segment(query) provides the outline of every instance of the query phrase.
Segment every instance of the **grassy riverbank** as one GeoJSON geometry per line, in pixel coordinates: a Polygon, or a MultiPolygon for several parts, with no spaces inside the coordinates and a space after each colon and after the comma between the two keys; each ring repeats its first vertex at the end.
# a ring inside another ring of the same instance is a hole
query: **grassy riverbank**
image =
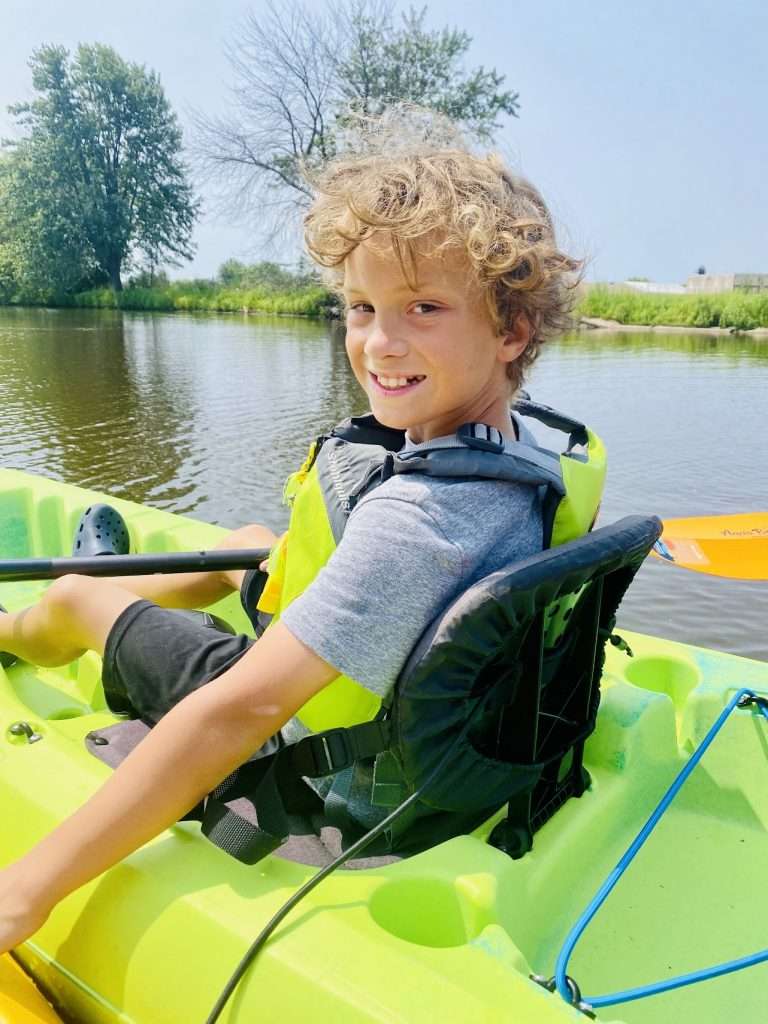
{"type": "Polygon", "coordinates": [[[577,309],[578,315],[617,321],[622,324],[708,328],[729,328],[739,330],[749,330],[760,327],[768,327],[768,293],[753,294],[738,292],[715,294],[691,294],[687,295],[647,294],[630,291],[617,291],[595,286],[582,294],[577,309]]]}
{"type": "MultiPolygon", "coordinates": [[[[131,282],[118,294],[105,286],[47,301],[16,300],[20,304],[83,308],[113,308],[142,311],[190,311],[235,312],[301,316],[325,319],[339,315],[339,300],[315,278],[278,272],[271,272],[264,281],[243,281],[243,273],[231,280],[159,281],[150,286],[144,282],[131,282]]],[[[637,293],[596,285],[582,291],[575,311],[577,317],[597,318],[632,325],[749,330],[768,327],[768,294],[729,293],[677,295],[637,293]]],[[[250,268],[255,275],[258,267],[250,268]]]]}
{"type": "Polygon", "coordinates": [[[338,305],[338,300],[322,286],[312,284],[290,290],[277,290],[265,287],[247,288],[234,288],[211,282],[189,282],[179,281],[151,287],[128,286],[119,294],[104,286],[71,296],[62,304],[79,308],[118,308],[127,310],[176,311],[251,312],[278,315],[295,315],[313,317],[328,317],[338,305]]]}
{"type": "MultiPolygon", "coordinates": [[[[101,307],[157,311],[238,311],[325,318],[337,314],[338,299],[317,283],[289,289],[228,287],[212,282],[187,282],[179,281],[152,287],[128,287],[118,295],[107,288],[95,289],[72,296],[71,304],[78,307],[101,307]]],[[[759,327],[768,327],[768,295],[736,293],[685,295],[648,294],[616,291],[596,286],[583,293],[577,306],[576,315],[613,320],[623,324],[750,330],[759,327]]]]}

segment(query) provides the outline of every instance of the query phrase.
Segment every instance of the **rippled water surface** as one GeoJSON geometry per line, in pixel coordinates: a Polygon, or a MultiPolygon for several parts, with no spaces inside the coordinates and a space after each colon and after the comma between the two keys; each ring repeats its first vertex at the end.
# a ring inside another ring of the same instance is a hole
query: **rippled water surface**
{"type": "MultiPolygon", "coordinates": [[[[0,464],[54,477],[228,526],[259,520],[281,529],[286,519],[279,499],[284,478],[303,457],[308,440],[317,432],[365,406],[346,361],[339,327],[297,319],[0,309],[0,464]]],[[[604,524],[635,510],[671,517],[768,509],[768,344],[747,338],[584,332],[550,345],[543,353],[528,385],[533,397],[585,419],[605,438],[610,454],[609,480],[601,520],[604,524]]],[[[685,572],[653,561],[645,564],[622,609],[624,626],[768,660],[768,582],[736,582],[685,572]]]]}

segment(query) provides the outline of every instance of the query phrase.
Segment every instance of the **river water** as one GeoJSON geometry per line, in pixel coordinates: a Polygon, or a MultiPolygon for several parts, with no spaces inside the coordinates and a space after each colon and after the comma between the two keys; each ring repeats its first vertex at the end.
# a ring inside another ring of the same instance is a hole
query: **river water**
{"type": "MultiPolygon", "coordinates": [[[[340,326],[290,318],[0,309],[0,465],[30,471],[231,527],[258,520],[281,530],[287,518],[279,500],[284,477],[303,459],[310,438],[347,415],[364,410],[364,401],[345,359],[340,326]]],[[[600,521],[605,524],[633,511],[669,517],[708,515],[768,509],[768,343],[746,338],[672,334],[580,332],[548,345],[535,367],[527,387],[534,398],[588,421],[607,443],[611,467],[600,521]]],[[[652,560],[644,565],[622,608],[619,623],[633,629],[768,660],[768,582],[737,582],[679,570],[652,560]]]]}

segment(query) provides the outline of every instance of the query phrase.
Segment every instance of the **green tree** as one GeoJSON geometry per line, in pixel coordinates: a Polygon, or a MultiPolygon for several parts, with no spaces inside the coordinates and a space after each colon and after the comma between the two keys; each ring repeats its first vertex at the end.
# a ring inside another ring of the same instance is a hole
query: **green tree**
{"type": "Polygon", "coordinates": [[[122,289],[122,272],[140,260],[154,270],[162,262],[175,264],[192,256],[190,237],[198,209],[181,155],[182,134],[156,73],[126,62],[112,48],[97,44],[80,46],[72,61],[66,48],[46,45],[34,52],[30,61],[37,99],[9,108],[25,132],[19,141],[6,144],[7,156],[5,203],[0,193],[0,244],[15,246],[17,274],[30,281],[48,280],[49,287],[71,291],[81,279],[106,280],[116,292],[122,289]]]}
{"type": "Polygon", "coordinates": [[[234,258],[230,258],[222,264],[219,268],[217,276],[220,283],[224,286],[230,288],[237,288],[242,287],[248,270],[247,265],[240,261],[234,258]]]}
{"type": "Polygon", "coordinates": [[[226,261],[219,268],[217,277],[220,283],[227,288],[259,288],[273,292],[297,290],[319,282],[315,268],[304,260],[300,263],[295,272],[273,262],[265,261],[250,265],[233,258],[226,261]]]}
{"type": "Polygon", "coordinates": [[[228,55],[234,77],[232,115],[211,117],[197,113],[194,149],[202,172],[219,188],[223,204],[240,217],[246,209],[262,218],[267,210],[276,224],[282,211],[306,207],[311,194],[302,169],[317,167],[354,142],[353,115],[377,115],[396,104],[413,104],[446,116],[467,134],[489,142],[504,115],[518,116],[518,93],[503,90],[504,76],[491,69],[464,70],[463,62],[472,40],[468,33],[452,29],[430,30],[426,25],[427,7],[397,17],[393,0],[346,0],[324,9],[296,0],[269,0],[264,16],[248,14],[228,55]]]}
{"type": "Polygon", "coordinates": [[[70,215],[72,198],[64,187],[51,187],[51,177],[42,161],[33,159],[29,147],[21,146],[0,158],[0,262],[4,267],[3,284],[0,288],[0,301],[23,300],[40,301],[52,295],[75,291],[106,280],[91,257],[78,220],[70,215]]]}
{"type": "Polygon", "coordinates": [[[454,29],[429,30],[425,25],[427,7],[402,14],[400,26],[393,21],[391,7],[374,7],[365,0],[356,0],[345,25],[346,43],[337,62],[339,95],[347,102],[350,110],[367,115],[381,115],[390,106],[406,100],[443,114],[483,141],[490,141],[501,124],[498,119],[501,114],[517,116],[519,94],[500,90],[506,76],[481,68],[465,73],[460,65],[473,40],[468,33],[454,29]]]}

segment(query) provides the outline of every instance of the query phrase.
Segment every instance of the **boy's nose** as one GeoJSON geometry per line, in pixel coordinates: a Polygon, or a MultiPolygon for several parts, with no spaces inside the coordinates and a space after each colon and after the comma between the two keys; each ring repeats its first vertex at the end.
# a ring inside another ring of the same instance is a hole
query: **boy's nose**
{"type": "Polygon", "coordinates": [[[371,330],[366,339],[365,344],[366,353],[378,357],[389,355],[401,356],[407,352],[408,344],[394,325],[388,325],[378,321],[371,326],[371,330]]]}

